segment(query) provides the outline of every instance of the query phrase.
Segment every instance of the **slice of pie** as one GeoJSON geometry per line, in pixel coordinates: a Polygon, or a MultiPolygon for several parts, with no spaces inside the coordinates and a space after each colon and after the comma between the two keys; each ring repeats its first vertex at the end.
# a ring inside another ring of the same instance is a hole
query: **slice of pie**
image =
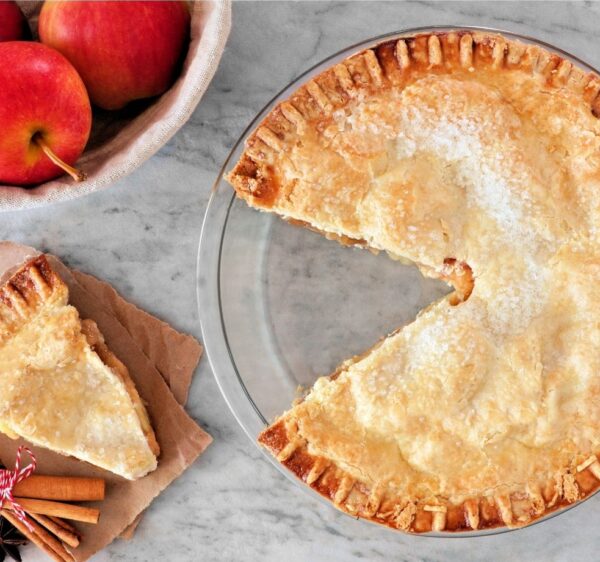
{"type": "Polygon", "coordinates": [[[455,287],[454,293],[422,312],[414,322],[388,337],[362,356],[347,361],[330,377],[319,379],[306,397],[268,427],[258,439],[289,469],[347,513],[410,532],[466,530],[526,524],[548,512],[586,497],[600,486],[600,290],[600,78],[541,48],[489,34],[458,31],[393,40],[355,55],[314,78],[270,113],[249,139],[241,159],[227,177],[239,196],[257,209],[273,212],[346,243],[383,251],[416,264],[425,275],[445,279],[455,287]]]}
{"type": "Polygon", "coordinates": [[[95,323],[90,320],[80,320],[77,310],[68,304],[68,288],[42,255],[29,262],[13,275],[0,289],[0,431],[13,438],[22,437],[34,444],[83,460],[129,479],[139,478],[156,468],[159,448],[145,408],[126,368],[108,348],[95,323]]]}

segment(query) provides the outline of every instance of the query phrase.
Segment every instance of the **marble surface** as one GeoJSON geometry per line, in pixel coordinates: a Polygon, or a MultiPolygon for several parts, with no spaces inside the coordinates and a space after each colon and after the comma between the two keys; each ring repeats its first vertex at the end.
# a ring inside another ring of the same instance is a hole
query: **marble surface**
{"type": "MultiPolygon", "coordinates": [[[[213,181],[232,144],[262,105],[297,74],[331,53],[366,38],[399,29],[436,24],[488,25],[528,34],[553,43],[600,67],[597,33],[600,28],[600,3],[520,2],[295,3],[235,2],[233,28],[229,43],[213,83],[188,124],[153,159],[109,190],[53,208],[1,215],[0,235],[60,255],[68,264],[108,280],[129,300],[188,332],[201,337],[195,302],[195,262],[202,218],[213,181]]],[[[439,539],[405,536],[354,521],[311,499],[276,472],[240,429],[220,395],[208,363],[204,358],[196,375],[188,405],[189,412],[216,440],[198,462],[154,502],[132,542],[116,541],[95,560],[314,560],[544,560],[597,560],[600,543],[597,531],[600,520],[600,495],[558,518],[512,533],[483,538],[439,539]]]]}

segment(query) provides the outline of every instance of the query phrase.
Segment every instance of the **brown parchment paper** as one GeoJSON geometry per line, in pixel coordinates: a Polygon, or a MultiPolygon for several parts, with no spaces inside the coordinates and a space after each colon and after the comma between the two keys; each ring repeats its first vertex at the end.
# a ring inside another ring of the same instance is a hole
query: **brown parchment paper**
{"type": "MultiPolygon", "coordinates": [[[[76,524],[84,536],[80,546],[72,551],[77,561],[85,560],[111,542],[124,531],[131,532],[130,525],[137,522],[141,513],[155,497],[187,468],[211,442],[211,437],[188,416],[169,388],[167,380],[175,382],[178,373],[185,379],[195,367],[201,353],[199,344],[193,345],[183,336],[165,324],[121,299],[109,285],[88,275],[70,270],[56,258],[50,256],[51,264],[70,288],[70,301],[79,311],[82,318],[91,318],[97,323],[112,351],[126,364],[140,394],[146,403],[161,449],[157,470],[142,479],[131,482],[83,462],[37,447],[33,447],[38,463],[37,473],[47,474],[102,477],[108,482],[105,501],[89,503],[102,511],[99,525],[76,524]],[[159,357],[161,349],[169,348],[170,355],[160,361],[160,367],[167,373],[165,377],[150,357],[159,357]],[[172,363],[177,367],[173,370],[169,369],[172,363]],[[124,325],[119,318],[125,319],[124,325]]],[[[28,258],[37,254],[35,249],[7,242],[0,242],[0,280],[5,278],[28,258]]],[[[14,441],[0,433],[0,457],[10,468],[21,440],[14,441]]],[[[188,390],[183,383],[180,389],[188,390]]]]}
{"type": "Polygon", "coordinates": [[[203,351],[202,347],[195,338],[174,330],[171,326],[126,301],[108,284],[101,281],[90,275],[74,270],[70,270],[77,282],[85,289],[101,300],[108,313],[113,315],[128,332],[136,343],[156,367],[165,380],[176,400],[182,405],[186,403],[193,374],[203,351]]]}
{"type": "MultiPolygon", "coordinates": [[[[195,338],[174,330],[171,326],[126,301],[109,285],[92,276],[75,270],[70,271],[81,285],[94,295],[100,295],[103,303],[119,321],[158,369],[176,399],[183,407],[186,403],[193,374],[204,349],[195,338]]],[[[133,538],[136,529],[144,516],[140,513],[133,521],[118,537],[127,540],[133,538]]]]}

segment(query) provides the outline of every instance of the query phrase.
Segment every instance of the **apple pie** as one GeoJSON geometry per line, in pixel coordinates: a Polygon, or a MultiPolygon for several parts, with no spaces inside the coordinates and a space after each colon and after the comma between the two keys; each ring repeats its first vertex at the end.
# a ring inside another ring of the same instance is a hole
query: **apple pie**
{"type": "Polygon", "coordinates": [[[156,468],[159,449],[148,415],[127,369],[108,348],[96,324],[90,320],[80,320],[77,310],[68,304],[68,288],[44,257],[40,256],[24,265],[0,288],[0,431],[13,438],[21,437],[34,444],[90,463],[129,479],[139,478],[156,468]]]}
{"type": "Polygon", "coordinates": [[[347,244],[365,247],[416,264],[424,275],[448,281],[455,291],[421,312],[414,322],[389,335],[369,351],[342,364],[333,375],[319,379],[309,393],[262,433],[258,440],[292,472],[346,513],[409,532],[464,531],[526,524],[551,511],[587,497],[600,486],[600,188],[600,77],[542,48],[493,34],[458,30],[394,39],[359,53],[316,76],[272,110],[247,141],[243,155],[227,177],[239,196],[256,209],[273,212],[347,244]]]}

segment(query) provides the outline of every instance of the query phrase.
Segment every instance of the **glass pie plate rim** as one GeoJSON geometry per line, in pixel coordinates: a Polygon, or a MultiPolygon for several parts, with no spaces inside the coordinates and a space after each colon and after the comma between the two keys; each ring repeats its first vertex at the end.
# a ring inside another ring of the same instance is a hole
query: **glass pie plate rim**
{"type": "MultiPolygon", "coordinates": [[[[275,460],[256,440],[257,434],[267,426],[267,422],[252,399],[237,369],[230,346],[222,311],[220,275],[224,235],[231,207],[235,200],[234,191],[224,179],[224,175],[238,159],[243,149],[244,142],[275,105],[286,99],[300,86],[334,64],[354,54],[383,42],[428,32],[477,31],[496,33],[527,43],[537,45],[557,54],[589,72],[600,73],[597,69],[568,52],[551,44],[527,35],[496,28],[477,26],[449,26],[442,25],[411,28],[391,32],[364,40],[342,49],[320,61],[294,79],[276,94],[256,115],[240,136],[229,153],[214,183],[203,221],[198,252],[196,279],[197,303],[205,351],[219,389],[233,415],[246,434],[267,460],[283,475],[306,493],[332,508],[333,504],[301,481],[292,473],[275,460]]],[[[524,527],[501,527],[474,531],[416,533],[412,536],[442,538],[469,538],[495,535],[524,529],[553,518],[583,503],[596,494],[597,490],[582,500],[550,512],[524,527]]],[[[344,514],[349,518],[357,518],[344,514]]]]}

